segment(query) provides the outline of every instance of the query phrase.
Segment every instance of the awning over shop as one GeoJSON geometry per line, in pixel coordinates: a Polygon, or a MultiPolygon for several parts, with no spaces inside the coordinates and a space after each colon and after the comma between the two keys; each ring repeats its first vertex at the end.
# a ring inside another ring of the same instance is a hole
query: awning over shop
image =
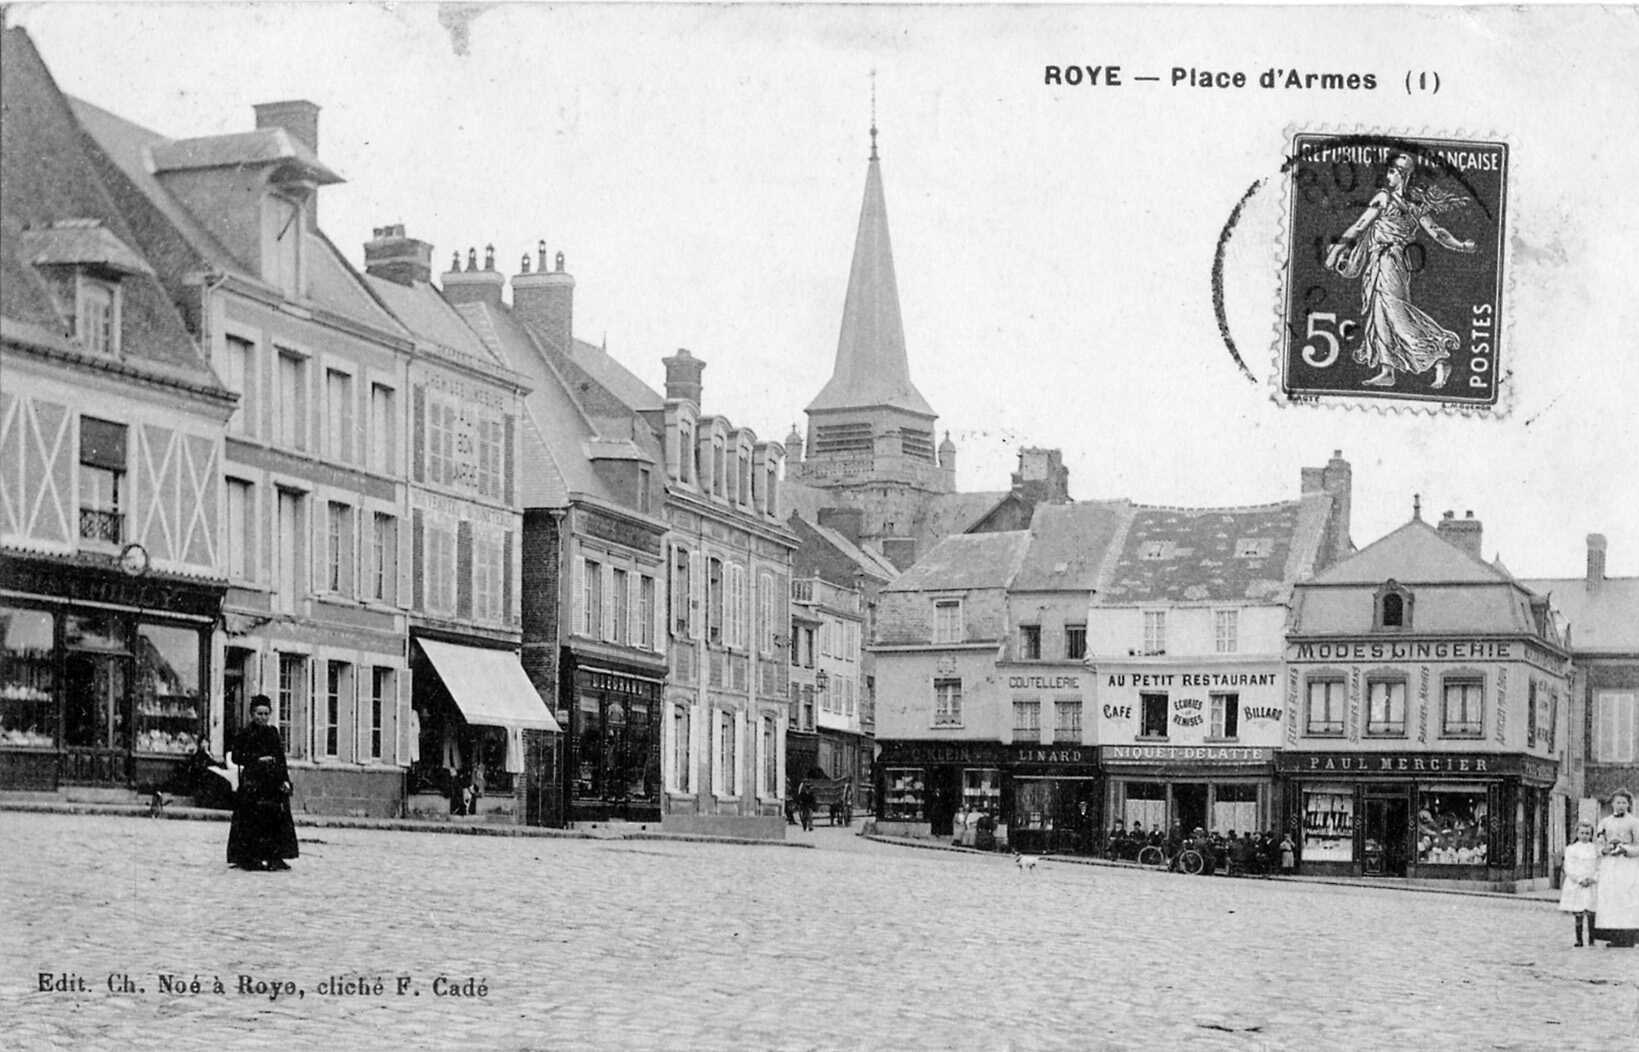
{"type": "Polygon", "coordinates": [[[561,727],[545,705],[524,671],[517,655],[508,651],[472,647],[418,638],[418,644],[434,667],[452,699],[470,724],[518,729],[542,729],[561,733],[561,727]]]}

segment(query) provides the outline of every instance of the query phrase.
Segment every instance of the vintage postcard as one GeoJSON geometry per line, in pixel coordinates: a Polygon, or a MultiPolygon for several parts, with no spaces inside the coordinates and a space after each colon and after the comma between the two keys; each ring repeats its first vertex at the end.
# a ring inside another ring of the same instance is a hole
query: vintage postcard
{"type": "Polygon", "coordinates": [[[1639,15],[1596,5],[6,3],[0,73],[0,992],[6,1047],[145,1049],[1355,1049],[1639,1047],[1639,318],[1639,107],[1632,104],[1639,15]]]}

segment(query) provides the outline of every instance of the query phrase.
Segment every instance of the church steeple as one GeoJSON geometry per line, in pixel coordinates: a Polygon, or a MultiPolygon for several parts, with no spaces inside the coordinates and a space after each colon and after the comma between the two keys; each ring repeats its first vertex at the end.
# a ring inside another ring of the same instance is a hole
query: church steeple
{"type": "Polygon", "coordinates": [[[930,418],[936,415],[910,379],[877,145],[877,131],[873,114],[870,152],[865,186],[832,377],[807,409],[809,413],[871,407],[887,407],[930,418]]]}

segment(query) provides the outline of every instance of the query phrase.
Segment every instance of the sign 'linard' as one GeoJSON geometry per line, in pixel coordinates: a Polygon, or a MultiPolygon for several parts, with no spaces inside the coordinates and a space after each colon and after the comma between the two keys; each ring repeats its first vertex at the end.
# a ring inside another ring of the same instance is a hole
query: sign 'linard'
{"type": "Polygon", "coordinates": [[[1296,644],[1296,661],[1402,660],[1435,659],[1464,660],[1509,660],[1512,656],[1510,643],[1498,641],[1460,641],[1450,642],[1429,641],[1425,642],[1324,642],[1296,644]]]}

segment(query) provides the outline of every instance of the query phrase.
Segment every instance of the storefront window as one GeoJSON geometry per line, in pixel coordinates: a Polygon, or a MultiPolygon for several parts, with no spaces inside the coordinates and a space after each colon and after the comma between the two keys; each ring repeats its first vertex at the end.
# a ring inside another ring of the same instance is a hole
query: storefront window
{"type": "Polygon", "coordinates": [[[1146,830],[1166,826],[1166,786],[1161,783],[1128,783],[1126,787],[1124,817],[1129,829],[1135,823],[1141,823],[1146,830]]]}
{"type": "Polygon", "coordinates": [[[883,807],[884,820],[920,820],[923,814],[924,770],[920,768],[890,768],[885,771],[886,785],[883,807]]]}
{"type": "Polygon", "coordinates": [[[1000,812],[1000,770],[993,768],[968,768],[963,771],[963,791],[962,800],[964,807],[994,815],[1000,812]]]}
{"type": "Polygon", "coordinates": [[[1014,816],[1009,830],[1016,832],[1033,831],[1049,832],[1054,829],[1057,797],[1055,781],[1014,779],[1014,816]]]}
{"type": "Polygon", "coordinates": [[[54,639],[54,617],[45,611],[0,606],[0,747],[53,747],[56,743],[55,678],[53,657],[54,639]]]}
{"type": "Polygon", "coordinates": [[[1352,862],[1355,817],[1353,789],[1343,786],[1305,789],[1303,793],[1304,816],[1302,858],[1306,862],[1352,862]]]}
{"type": "Polygon", "coordinates": [[[1246,784],[1220,784],[1215,787],[1211,829],[1219,831],[1236,831],[1240,833],[1257,830],[1258,826],[1258,786],[1246,784]]]}
{"type": "Polygon", "coordinates": [[[1420,865],[1483,865],[1487,863],[1488,844],[1487,821],[1488,812],[1487,793],[1481,788],[1465,789],[1441,789],[1422,792],[1419,798],[1417,860],[1420,865]]]}
{"type": "Polygon", "coordinates": [[[198,630],[144,623],[138,629],[135,736],[133,746],[136,751],[150,753],[188,753],[193,751],[198,741],[203,713],[201,685],[200,636],[198,630]]]}

